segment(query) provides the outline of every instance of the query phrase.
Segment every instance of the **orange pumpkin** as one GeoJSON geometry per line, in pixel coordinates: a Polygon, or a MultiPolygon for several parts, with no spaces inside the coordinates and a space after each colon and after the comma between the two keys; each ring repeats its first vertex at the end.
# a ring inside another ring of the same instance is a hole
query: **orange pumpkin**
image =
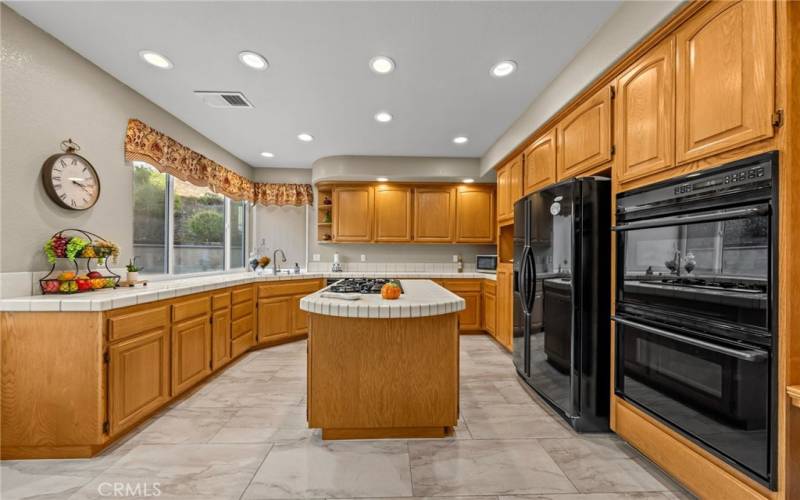
{"type": "Polygon", "coordinates": [[[397,284],[389,282],[383,285],[381,289],[381,295],[383,299],[390,300],[394,300],[399,298],[401,294],[401,288],[397,284]]]}

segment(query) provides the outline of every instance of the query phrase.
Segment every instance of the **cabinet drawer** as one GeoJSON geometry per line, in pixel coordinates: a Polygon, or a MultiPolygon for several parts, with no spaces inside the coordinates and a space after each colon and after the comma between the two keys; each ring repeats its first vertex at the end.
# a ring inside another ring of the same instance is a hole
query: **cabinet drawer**
{"type": "Polygon", "coordinates": [[[114,342],[170,324],[169,323],[169,306],[159,306],[135,312],[124,314],[108,319],[108,328],[109,342],[114,342]]]}
{"type": "Polygon", "coordinates": [[[247,286],[246,288],[242,288],[236,289],[232,291],[232,303],[237,304],[248,301],[252,301],[254,297],[253,290],[255,289],[251,286],[247,286]]]}
{"type": "Polygon", "coordinates": [[[217,310],[229,307],[231,303],[231,295],[228,291],[216,294],[212,294],[211,301],[212,299],[212,309],[217,310]]]}
{"type": "Polygon", "coordinates": [[[172,321],[180,321],[207,314],[209,313],[209,299],[208,295],[200,298],[191,299],[174,304],[172,312],[172,321]]]}
{"type": "Polygon", "coordinates": [[[252,347],[255,343],[255,339],[254,332],[250,331],[250,332],[232,340],[231,345],[231,357],[235,358],[237,357],[252,347]]]}
{"type": "Polygon", "coordinates": [[[233,321],[231,325],[231,337],[235,339],[246,333],[247,333],[253,330],[253,313],[248,315],[240,318],[233,321]]]}
{"type": "Polygon", "coordinates": [[[245,316],[253,314],[254,310],[252,302],[245,302],[243,303],[235,304],[232,309],[232,319],[236,320],[245,316]]]}
{"type": "Polygon", "coordinates": [[[319,280],[302,280],[302,281],[278,283],[273,283],[259,286],[259,298],[265,298],[290,295],[303,294],[310,294],[322,288],[321,284],[319,280]]]}
{"type": "Polygon", "coordinates": [[[443,279],[442,286],[453,292],[481,292],[481,280],[475,279],[449,279],[444,281],[443,279]]]}

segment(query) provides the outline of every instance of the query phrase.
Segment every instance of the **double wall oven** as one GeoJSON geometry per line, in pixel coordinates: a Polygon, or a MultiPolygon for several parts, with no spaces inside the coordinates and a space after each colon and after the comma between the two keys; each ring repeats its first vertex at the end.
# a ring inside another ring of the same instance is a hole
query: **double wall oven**
{"type": "Polygon", "coordinates": [[[617,267],[615,323],[617,359],[615,385],[616,394],[664,422],[766,486],[775,489],[777,317],[777,195],[778,155],[773,152],[625,193],[617,196],[617,267]]]}

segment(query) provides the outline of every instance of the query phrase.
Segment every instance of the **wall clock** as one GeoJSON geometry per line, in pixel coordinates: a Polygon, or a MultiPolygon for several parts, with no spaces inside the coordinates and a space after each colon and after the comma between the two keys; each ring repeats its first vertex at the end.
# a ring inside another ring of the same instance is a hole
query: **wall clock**
{"type": "Polygon", "coordinates": [[[76,153],[80,150],[79,146],[70,139],[61,142],[61,147],[64,152],[50,156],[44,163],[42,167],[42,180],[46,194],[58,205],[69,210],[85,210],[95,205],[99,198],[100,192],[100,182],[96,171],[89,161],[76,153]]]}

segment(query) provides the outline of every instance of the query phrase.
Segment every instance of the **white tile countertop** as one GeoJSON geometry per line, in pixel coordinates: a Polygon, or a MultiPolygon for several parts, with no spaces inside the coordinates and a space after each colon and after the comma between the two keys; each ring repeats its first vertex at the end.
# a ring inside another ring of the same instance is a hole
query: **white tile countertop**
{"type": "Polygon", "coordinates": [[[432,281],[424,279],[400,279],[404,293],[398,299],[392,300],[383,299],[380,294],[359,294],[357,300],[345,300],[336,298],[322,297],[324,290],[316,292],[305,297],[300,300],[300,308],[307,312],[331,316],[354,318],[372,318],[376,319],[424,317],[459,312],[466,308],[465,300],[432,281]]]}
{"type": "Polygon", "coordinates": [[[103,311],[182,296],[246,283],[319,278],[388,277],[400,279],[496,279],[495,274],[477,273],[427,272],[302,272],[298,274],[258,275],[253,272],[241,272],[149,282],[147,286],[132,288],[121,287],[116,289],[98,290],[70,295],[33,295],[0,299],[0,311],[23,311],[34,312],[57,311],[103,311]]]}

